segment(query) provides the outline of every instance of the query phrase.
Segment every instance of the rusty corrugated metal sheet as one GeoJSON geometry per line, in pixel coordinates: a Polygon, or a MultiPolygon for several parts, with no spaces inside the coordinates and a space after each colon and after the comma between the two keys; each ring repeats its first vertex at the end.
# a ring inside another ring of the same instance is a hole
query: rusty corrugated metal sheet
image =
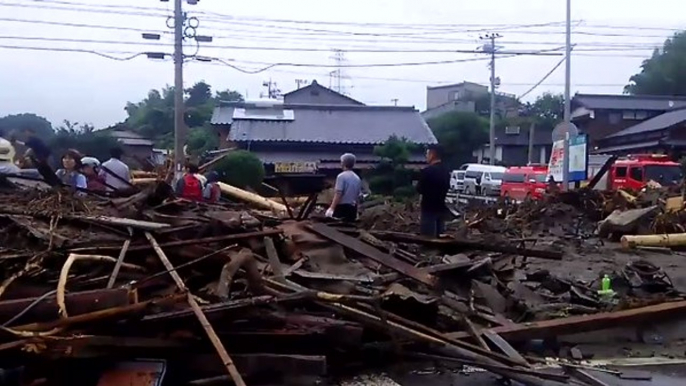
{"type": "Polygon", "coordinates": [[[142,361],[120,362],[118,363],[104,373],[103,373],[98,382],[98,386],[161,386],[166,370],[166,361],[150,361],[140,360],[142,361]]]}

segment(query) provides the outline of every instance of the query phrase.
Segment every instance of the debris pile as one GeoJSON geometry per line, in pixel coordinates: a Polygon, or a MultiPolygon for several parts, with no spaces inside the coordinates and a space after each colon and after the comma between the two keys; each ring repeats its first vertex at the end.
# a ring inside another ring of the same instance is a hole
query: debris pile
{"type": "Polygon", "coordinates": [[[237,386],[285,375],[322,375],[352,366],[369,365],[371,358],[441,358],[484,369],[529,385],[567,384],[571,375],[534,369],[530,360],[516,349],[519,343],[566,333],[589,331],[671,315],[686,309],[664,274],[657,267],[640,263],[617,273],[612,300],[598,294],[598,284],[560,279],[542,269],[522,276],[521,268],[530,259],[562,260],[562,251],[527,248],[518,239],[497,243],[463,237],[432,239],[364,224],[360,228],[321,219],[295,221],[239,204],[202,204],[175,199],[162,183],[125,199],[76,198],[59,190],[0,193],[1,262],[0,315],[3,330],[0,352],[5,369],[20,369],[26,378],[45,379],[51,384],[84,384],[89,380],[141,371],[161,378],[165,373],[181,385],[233,381],[237,386]],[[149,362],[123,363],[133,358],[152,358],[149,362]]]}

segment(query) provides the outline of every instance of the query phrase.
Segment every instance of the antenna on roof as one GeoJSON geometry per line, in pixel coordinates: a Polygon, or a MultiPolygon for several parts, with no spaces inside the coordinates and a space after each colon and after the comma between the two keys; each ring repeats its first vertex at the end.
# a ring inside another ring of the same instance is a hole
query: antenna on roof
{"type": "Polygon", "coordinates": [[[308,84],[308,80],[304,79],[295,79],[295,82],[297,86],[297,89],[300,89],[302,84],[306,85],[308,84]]]}
{"type": "Polygon", "coordinates": [[[264,81],[262,85],[262,86],[267,88],[267,92],[266,94],[262,93],[260,93],[260,98],[277,99],[281,96],[281,90],[277,88],[277,86],[276,82],[272,81],[271,78],[267,81],[264,81]]]}

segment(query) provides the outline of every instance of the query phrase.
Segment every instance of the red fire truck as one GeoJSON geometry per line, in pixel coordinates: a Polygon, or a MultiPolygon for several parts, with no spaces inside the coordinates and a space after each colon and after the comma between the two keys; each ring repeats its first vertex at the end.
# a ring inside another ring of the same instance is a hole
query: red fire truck
{"type": "Polygon", "coordinates": [[[548,167],[543,165],[529,165],[531,166],[511,167],[507,169],[503,176],[501,188],[501,195],[502,197],[520,201],[527,199],[541,199],[546,190],[547,184],[548,167]]]}
{"type": "Polygon", "coordinates": [[[683,178],[681,164],[671,161],[667,155],[649,154],[639,154],[637,155],[630,155],[623,159],[617,160],[611,168],[608,177],[608,188],[612,190],[619,189],[628,189],[637,190],[642,188],[650,181],[656,182],[663,186],[669,186],[679,184],[683,178]]]}

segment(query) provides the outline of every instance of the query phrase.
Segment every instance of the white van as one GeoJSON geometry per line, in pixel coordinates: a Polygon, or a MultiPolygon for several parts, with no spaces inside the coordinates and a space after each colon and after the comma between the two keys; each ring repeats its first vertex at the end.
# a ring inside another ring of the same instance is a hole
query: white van
{"type": "Polygon", "coordinates": [[[477,164],[467,164],[464,180],[464,189],[466,194],[490,196],[495,196],[500,195],[500,191],[503,175],[507,168],[500,166],[477,164]]]}
{"type": "Polygon", "coordinates": [[[456,192],[456,193],[460,194],[464,192],[464,179],[466,172],[465,170],[453,170],[450,175],[450,191],[456,192]]]}

